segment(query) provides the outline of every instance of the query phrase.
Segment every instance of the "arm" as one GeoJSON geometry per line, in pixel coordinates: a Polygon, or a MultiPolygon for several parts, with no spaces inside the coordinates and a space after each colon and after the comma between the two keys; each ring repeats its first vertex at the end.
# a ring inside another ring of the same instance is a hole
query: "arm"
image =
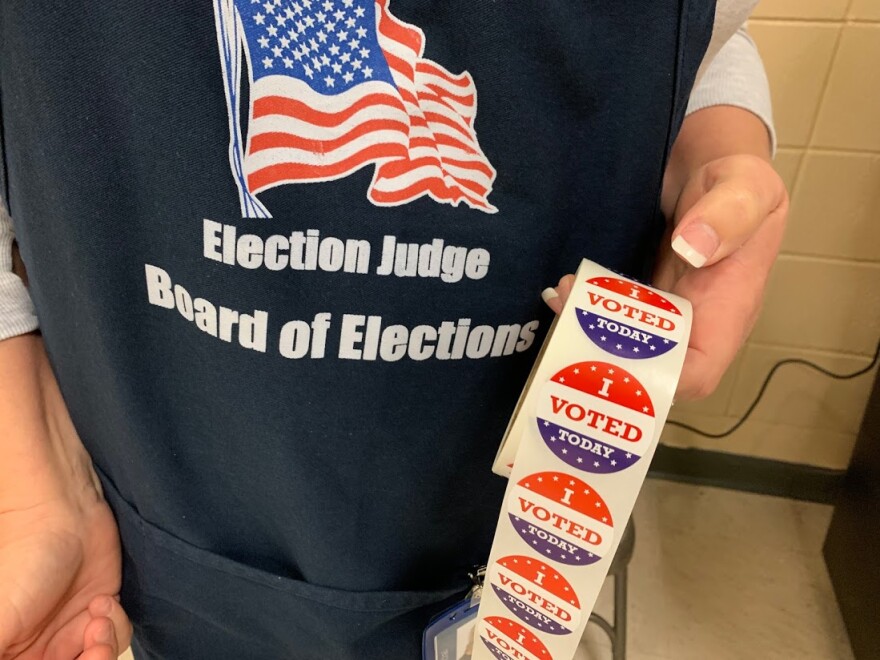
{"type": "MultiPolygon", "coordinates": [[[[769,117],[769,91],[753,42],[740,39],[724,45],[692,96],[691,108],[700,107],[687,116],[669,158],[660,203],[669,223],[669,231],[660,248],[653,284],[687,298],[693,304],[694,317],[687,355],[676,394],[677,399],[697,399],[712,393],[755,323],[769,273],[781,245],[788,205],[786,189],[769,162],[773,146],[773,132],[769,117]],[[753,80],[747,96],[727,82],[738,78],[733,74],[719,74],[732,68],[741,74],[739,78],[753,80]],[[700,97],[713,100],[708,106],[692,102],[700,97]],[[741,73],[751,67],[752,74],[741,73]]],[[[549,306],[558,313],[570,292],[573,276],[569,275],[560,280],[555,297],[549,291],[544,294],[549,306]]]]}
{"type": "Polygon", "coordinates": [[[2,200],[0,200],[0,340],[30,332],[38,328],[38,321],[32,304],[22,280],[14,271],[13,248],[14,234],[10,218],[6,212],[2,200]]]}
{"type": "Polygon", "coordinates": [[[122,561],[114,518],[103,498],[91,461],[75,430],[53,374],[40,337],[30,331],[37,325],[24,285],[12,271],[11,236],[9,220],[0,218],[0,379],[0,658],[77,657],[86,660],[112,660],[127,643],[131,628],[119,603],[111,597],[119,591],[122,561]]]}

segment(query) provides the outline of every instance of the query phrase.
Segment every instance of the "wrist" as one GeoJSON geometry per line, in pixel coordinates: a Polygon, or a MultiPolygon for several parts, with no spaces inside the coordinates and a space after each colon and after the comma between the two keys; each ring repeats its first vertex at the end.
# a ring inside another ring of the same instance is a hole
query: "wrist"
{"type": "Polygon", "coordinates": [[[0,377],[0,438],[0,511],[13,510],[53,502],[84,511],[101,501],[100,487],[87,452],[80,441],[68,413],[41,341],[37,335],[31,334],[0,341],[0,363],[4,366],[0,377]]]}

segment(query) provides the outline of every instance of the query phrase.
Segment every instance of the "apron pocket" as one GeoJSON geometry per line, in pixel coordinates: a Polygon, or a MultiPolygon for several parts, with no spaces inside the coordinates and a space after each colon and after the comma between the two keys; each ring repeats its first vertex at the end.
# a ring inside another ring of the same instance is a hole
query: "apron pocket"
{"type": "Polygon", "coordinates": [[[277,660],[416,660],[421,657],[421,632],[433,616],[464,596],[466,585],[442,591],[418,592],[352,592],[327,588],[262,571],[191,545],[144,520],[129,503],[122,498],[105,475],[101,474],[106,496],[116,516],[123,545],[123,573],[122,602],[135,628],[137,660],[184,660],[238,658],[277,660]]]}

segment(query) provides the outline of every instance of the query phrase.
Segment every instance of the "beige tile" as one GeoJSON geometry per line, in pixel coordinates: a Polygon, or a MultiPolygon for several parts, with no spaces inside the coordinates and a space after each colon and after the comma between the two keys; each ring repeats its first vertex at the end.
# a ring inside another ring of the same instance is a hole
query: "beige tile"
{"type": "Polygon", "coordinates": [[[781,255],[768,283],[762,312],[751,337],[754,342],[868,355],[873,354],[880,331],[880,265],[865,263],[851,263],[786,255],[781,255]]]}
{"type": "Polygon", "coordinates": [[[820,19],[841,19],[845,16],[848,0],[761,0],[751,15],[756,18],[820,19]]]}
{"type": "Polygon", "coordinates": [[[756,447],[757,439],[755,435],[747,431],[738,431],[731,435],[723,438],[708,438],[675,425],[675,422],[681,422],[708,433],[721,433],[729,429],[738,421],[736,417],[724,415],[710,414],[703,414],[696,412],[678,412],[664,428],[661,438],[661,442],[667,445],[680,448],[699,449],[745,455],[752,455],[757,451],[756,447]]]}
{"type": "Polygon", "coordinates": [[[853,0],[847,16],[852,19],[859,20],[880,21],[880,1],[876,0],[853,0]]]}
{"type": "Polygon", "coordinates": [[[880,24],[850,25],[843,28],[839,48],[818,116],[813,142],[814,146],[845,149],[861,149],[880,150],[880,88],[880,24]]]}
{"type": "Polygon", "coordinates": [[[804,155],[804,149],[782,148],[778,149],[773,163],[774,167],[781,177],[787,188],[790,194],[793,190],[797,173],[804,155]]]}
{"type": "Polygon", "coordinates": [[[848,660],[852,658],[841,617],[835,608],[831,586],[819,549],[830,514],[830,507],[781,499],[649,480],[635,508],[637,542],[630,574],[630,646],[632,653],[681,660],[741,660],[748,657],[764,660],[848,660]]]}
{"type": "MultiPolygon", "coordinates": [[[[835,380],[803,365],[787,365],[777,371],[750,419],[758,421],[801,427],[811,430],[828,430],[851,434],[858,432],[874,378],[873,371],[851,380],[835,380]]],[[[801,358],[838,373],[852,373],[866,366],[871,359],[785,347],[750,345],[745,349],[735,388],[730,401],[729,414],[739,417],[746,411],[773,365],[782,359],[801,358]]]]}
{"type": "MultiPolygon", "coordinates": [[[[854,433],[814,428],[756,420],[751,417],[730,436],[719,438],[708,438],[668,424],[663,431],[661,442],[670,446],[714,451],[834,469],[844,469],[848,466],[856,436],[854,433]]],[[[731,428],[740,418],[732,416],[702,416],[689,414],[683,421],[700,430],[708,432],[722,432],[731,428]]]]}
{"type": "Polygon", "coordinates": [[[774,116],[780,145],[802,147],[808,144],[812,126],[819,104],[840,27],[836,24],[752,21],[749,28],[758,46],[767,69],[774,107],[774,116]]]}
{"type": "Polygon", "coordinates": [[[863,154],[832,152],[808,152],[804,158],[797,189],[792,199],[788,228],[783,247],[784,252],[866,260],[880,261],[880,168],[880,154],[863,154]]]}

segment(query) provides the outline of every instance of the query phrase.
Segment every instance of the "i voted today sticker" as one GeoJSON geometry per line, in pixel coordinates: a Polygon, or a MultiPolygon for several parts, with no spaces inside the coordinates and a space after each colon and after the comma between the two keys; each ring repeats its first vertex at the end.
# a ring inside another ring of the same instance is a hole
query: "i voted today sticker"
{"type": "Polygon", "coordinates": [[[551,634],[569,634],[579,627],[582,614],[580,602],[571,584],[561,573],[541,560],[521,555],[511,555],[499,559],[490,567],[487,579],[493,590],[501,600],[518,618],[539,631],[551,634]]]}
{"type": "Polygon", "coordinates": [[[617,366],[601,361],[587,361],[569,365],[555,374],[543,387],[537,405],[536,421],[541,435],[549,449],[560,459],[569,465],[584,471],[604,474],[618,472],[634,464],[650,446],[655,428],[655,413],[651,399],[643,385],[629,372],[617,366]]]}
{"type": "Polygon", "coordinates": [[[490,616],[480,622],[478,631],[481,639],[495,657],[501,660],[553,660],[546,647],[536,635],[520,624],[505,617],[495,616],[490,616]]]}
{"type": "Polygon", "coordinates": [[[617,278],[595,277],[587,281],[585,302],[588,308],[574,307],[578,322],[586,335],[594,344],[611,355],[629,359],[645,359],[665,354],[674,348],[681,340],[683,331],[680,311],[675,305],[663,296],[647,287],[617,278]]]}
{"type": "Polygon", "coordinates": [[[514,527],[524,541],[529,544],[536,553],[560,563],[572,565],[588,565],[598,561],[609,552],[613,542],[613,523],[611,514],[605,502],[587,483],[573,476],[554,471],[545,471],[531,474],[521,479],[513,488],[508,503],[508,514],[514,527]]]}

